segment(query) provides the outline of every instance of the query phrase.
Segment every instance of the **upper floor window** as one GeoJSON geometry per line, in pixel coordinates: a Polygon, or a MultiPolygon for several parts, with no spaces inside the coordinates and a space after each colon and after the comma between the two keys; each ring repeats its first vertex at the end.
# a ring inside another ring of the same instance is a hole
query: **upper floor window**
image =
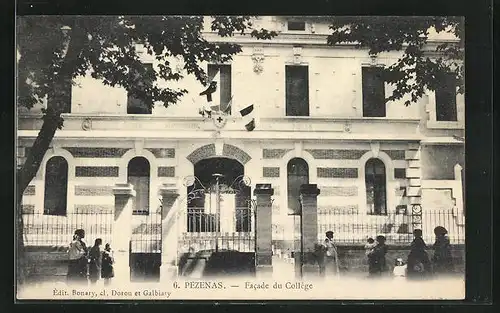
{"type": "MultiPolygon", "coordinates": [[[[140,99],[133,96],[129,92],[127,95],[127,114],[152,114],[152,103],[150,102],[145,101],[144,99],[140,99]]],[[[143,65],[146,67],[146,70],[153,70],[153,66],[151,63],[147,63],[143,65]]],[[[146,80],[146,81],[143,82],[146,84],[152,84],[152,82],[150,82],[146,80]]]]}
{"type": "Polygon", "coordinates": [[[440,85],[436,89],[435,93],[436,107],[436,121],[457,121],[456,93],[456,83],[454,74],[446,74],[440,81],[440,85]]]}
{"type": "Polygon", "coordinates": [[[49,215],[66,215],[67,209],[67,196],[68,174],[68,164],[64,157],[58,156],[54,156],[47,161],[45,174],[44,207],[44,214],[49,215]]]}
{"type": "Polygon", "coordinates": [[[288,21],[287,24],[287,29],[290,31],[305,31],[305,22],[297,21],[288,21]]]}
{"type": "Polygon", "coordinates": [[[62,107],[62,113],[71,113],[72,90],[72,80],[68,79],[63,81],[62,83],[57,85],[58,90],[55,91],[55,93],[49,93],[47,99],[47,107],[53,107],[56,103],[57,96],[62,103],[57,105],[62,107]]]}
{"type": "Polygon", "coordinates": [[[362,88],[363,110],[363,117],[386,117],[385,89],[385,85],[382,76],[382,68],[376,67],[362,67],[362,88]]]}
{"type": "Polygon", "coordinates": [[[208,73],[209,81],[217,80],[217,89],[214,96],[213,105],[217,107],[219,110],[231,115],[231,100],[232,96],[231,79],[231,65],[225,64],[208,64],[208,73]]]}
{"type": "Polygon", "coordinates": [[[308,66],[295,66],[287,65],[285,69],[286,75],[286,116],[309,116],[309,95],[308,72],[308,66]]]}

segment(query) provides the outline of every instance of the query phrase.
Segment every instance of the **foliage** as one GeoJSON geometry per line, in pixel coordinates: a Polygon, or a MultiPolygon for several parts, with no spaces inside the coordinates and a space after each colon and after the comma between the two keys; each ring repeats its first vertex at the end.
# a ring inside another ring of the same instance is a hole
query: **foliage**
{"type": "MultiPolygon", "coordinates": [[[[25,16],[17,18],[17,105],[30,109],[45,99],[51,99],[44,113],[42,126],[22,166],[17,172],[17,243],[19,248],[18,261],[18,281],[22,283],[24,279],[23,221],[21,211],[22,196],[29,183],[35,176],[48,149],[57,129],[63,128],[63,120],[61,115],[69,105],[68,88],[64,88],[77,77],[87,75],[100,80],[106,85],[123,87],[134,97],[142,100],[149,105],[159,102],[166,106],[177,102],[188,90],[160,87],[159,81],[175,81],[183,78],[183,74],[194,75],[201,83],[206,83],[207,76],[202,66],[203,62],[227,62],[242,49],[239,45],[230,43],[210,42],[203,38],[202,34],[205,18],[200,16],[25,16]],[[138,46],[143,46],[148,54],[154,57],[158,64],[157,68],[144,66],[138,46]],[[178,59],[184,66],[182,72],[172,69],[171,62],[172,58],[178,59]]],[[[242,16],[214,16],[211,23],[211,29],[222,37],[231,36],[235,33],[246,34],[259,39],[270,39],[278,34],[262,29],[253,29],[250,17],[242,16]]]]}
{"type": "MultiPolygon", "coordinates": [[[[335,45],[341,43],[349,43],[354,44],[359,48],[368,49],[371,56],[390,51],[402,51],[402,55],[394,64],[386,66],[383,71],[383,77],[386,82],[395,86],[395,91],[385,100],[390,101],[400,99],[406,95],[410,95],[411,102],[417,101],[427,90],[435,90],[447,75],[453,77],[458,87],[457,92],[464,93],[464,20],[459,17],[431,17],[391,16],[389,17],[336,17],[332,19],[330,28],[332,32],[327,39],[328,45],[335,45]],[[432,39],[431,33],[433,29],[438,34],[447,33],[456,39],[436,43],[432,39]]],[[[410,101],[404,103],[409,106],[410,101]]]]}
{"type": "MultiPolygon", "coordinates": [[[[89,72],[92,77],[102,80],[104,84],[111,86],[122,86],[137,98],[144,99],[145,103],[161,102],[166,106],[177,102],[181,96],[187,92],[185,89],[176,89],[145,83],[145,81],[155,82],[160,79],[168,81],[181,79],[184,75],[171,68],[171,56],[182,59],[186,73],[195,75],[198,80],[205,83],[207,76],[201,65],[203,61],[218,62],[230,61],[232,56],[242,50],[238,44],[210,42],[202,37],[204,17],[200,16],[26,16],[18,18],[17,26],[19,59],[18,64],[18,104],[30,108],[36,103],[55,92],[54,83],[64,78],[81,76],[89,72]],[[159,65],[157,70],[143,67],[137,45],[143,45],[148,54],[153,55],[159,65]]],[[[277,34],[263,29],[257,30],[253,28],[249,16],[214,16],[210,28],[222,37],[231,36],[235,33],[248,33],[253,37],[261,39],[270,39],[277,34]]]]}

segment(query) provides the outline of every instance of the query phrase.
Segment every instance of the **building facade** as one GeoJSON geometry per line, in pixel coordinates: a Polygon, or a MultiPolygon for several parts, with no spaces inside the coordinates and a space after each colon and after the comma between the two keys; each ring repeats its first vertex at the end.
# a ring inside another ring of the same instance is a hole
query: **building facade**
{"type": "MultiPolygon", "coordinates": [[[[257,183],[268,183],[274,188],[272,211],[272,236],[276,246],[285,249],[283,242],[294,240],[297,232],[294,212],[300,207],[298,189],[304,183],[317,184],[320,194],[318,198],[318,240],[332,227],[339,240],[358,240],[381,233],[407,235],[412,229],[403,230],[404,219],[418,204],[423,212],[431,210],[452,211],[453,219],[446,222],[453,240],[463,235],[464,96],[455,94],[456,87],[443,82],[442,90],[428,93],[416,103],[404,106],[405,99],[384,103],[383,98],[391,92],[391,86],[383,82],[379,75],[379,67],[396,62],[399,52],[384,53],[371,58],[367,51],[350,45],[326,46],[329,25],[318,19],[298,19],[283,17],[259,17],[254,21],[257,26],[280,31],[279,36],[269,41],[260,41],[238,35],[225,40],[242,44],[242,51],[228,64],[206,64],[209,75],[220,70],[220,106],[231,104],[229,113],[200,116],[199,109],[206,99],[198,94],[205,88],[191,76],[173,84],[190,92],[179,103],[166,108],[159,104],[151,110],[144,109],[140,100],[129,98],[125,90],[106,86],[90,77],[79,78],[72,87],[71,110],[64,114],[64,129],[58,130],[36,177],[25,192],[23,206],[28,228],[25,235],[27,245],[68,244],[75,226],[87,227],[89,241],[98,236],[113,245],[117,232],[129,230],[118,229],[112,217],[115,210],[118,186],[127,186],[135,193],[131,200],[132,218],[128,220],[132,234],[131,252],[161,255],[160,259],[150,258],[148,262],[179,266],[179,251],[200,250],[200,243],[211,239],[204,236],[215,231],[211,219],[212,191],[192,201],[187,195],[198,182],[208,189],[214,185],[213,174],[222,174],[221,186],[231,187],[240,177],[245,177],[245,199],[249,199],[257,183]],[[240,110],[254,104],[255,130],[247,131],[240,110]],[[168,222],[160,208],[165,208],[165,190],[179,195],[170,204],[176,216],[168,222]],[[383,230],[364,226],[385,224],[391,220],[391,229],[383,230]],[[188,182],[196,176],[196,183],[188,182]]],[[[247,250],[252,251],[253,233],[251,208],[245,214],[248,202],[225,192],[219,208],[218,236],[232,238],[249,233],[247,250]]],[[[41,112],[46,103],[26,112],[18,112],[18,164],[22,163],[41,126],[41,112]]],[[[451,39],[436,35],[429,46],[451,39]]],[[[144,52],[144,63],[156,67],[154,61],[144,52]]],[[[208,40],[222,40],[208,30],[205,35],[208,40]]],[[[432,236],[432,228],[423,226],[428,236],[432,236]]],[[[180,62],[177,71],[183,71],[180,62]]]]}

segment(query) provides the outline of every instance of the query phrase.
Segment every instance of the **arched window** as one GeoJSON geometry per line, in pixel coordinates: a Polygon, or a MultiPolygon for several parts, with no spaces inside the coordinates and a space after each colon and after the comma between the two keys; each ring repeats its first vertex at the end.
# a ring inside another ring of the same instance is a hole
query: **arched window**
{"type": "Polygon", "coordinates": [[[136,157],[129,161],[128,168],[128,176],[127,174],[128,181],[133,187],[136,192],[136,195],[133,199],[133,214],[138,215],[149,215],[150,178],[150,166],[149,162],[146,158],[142,157],[136,157]]]}
{"type": "Polygon", "coordinates": [[[68,164],[64,157],[58,156],[54,156],[48,160],[46,165],[45,180],[44,205],[44,214],[51,215],[66,215],[67,205],[67,195],[68,173],[68,164]]]}
{"type": "Polygon", "coordinates": [[[309,183],[309,169],[308,165],[306,161],[300,158],[294,158],[289,161],[287,168],[287,180],[288,198],[288,202],[289,214],[294,215],[299,214],[301,210],[300,205],[300,186],[309,183]]]}
{"type": "Polygon", "coordinates": [[[365,167],[366,200],[369,214],[374,214],[378,215],[387,214],[386,195],[386,169],[384,163],[378,159],[372,158],[367,161],[365,167]]]}

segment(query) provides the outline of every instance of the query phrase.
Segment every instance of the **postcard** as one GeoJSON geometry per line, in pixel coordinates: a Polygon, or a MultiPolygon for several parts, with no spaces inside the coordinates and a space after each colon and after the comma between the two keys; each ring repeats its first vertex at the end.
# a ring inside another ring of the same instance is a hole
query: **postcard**
{"type": "Polygon", "coordinates": [[[465,166],[464,25],[463,17],[393,16],[50,16],[17,16],[17,252],[16,291],[18,300],[292,300],[465,299],[465,241],[464,170],[465,166]]]}

